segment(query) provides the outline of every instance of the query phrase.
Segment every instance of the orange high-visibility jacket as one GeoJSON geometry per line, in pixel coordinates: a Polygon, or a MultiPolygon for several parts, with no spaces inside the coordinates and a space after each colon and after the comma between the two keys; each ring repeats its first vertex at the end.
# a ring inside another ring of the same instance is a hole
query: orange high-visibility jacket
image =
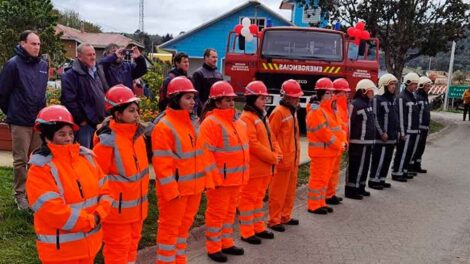
{"type": "Polygon", "coordinates": [[[338,117],[339,117],[341,122],[340,124],[348,139],[349,131],[349,113],[348,100],[347,96],[337,96],[335,97],[336,105],[336,113],[338,117]]]}
{"type": "Polygon", "coordinates": [[[249,178],[249,144],[246,125],[241,119],[235,119],[235,109],[215,109],[207,114],[206,117],[201,124],[200,129],[200,135],[203,141],[207,142],[209,151],[216,163],[218,171],[214,179],[215,186],[239,186],[247,183],[249,178]]]}
{"type": "Polygon", "coordinates": [[[153,155],[152,162],[156,174],[157,190],[157,195],[168,201],[181,196],[193,195],[202,193],[205,188],[214,188],[213,178],[216,171],[216,164],[210,162],[209,154],[205,142],[199,138],[198,133],[197,120],[191,120],[189,112],[185,110],[176,110],[167,108],[156,124],[151,135],[153,155]]]}
{"type": "Polygon", "coordinates": [[[34,212],[34,224],[38,254],[41,261],[66,261],[87,258],[94,258],[101,247],[102,241],[101,225],[95,225],[95,212],[104,220],[110,211],[112,199],[108,185],[101,169],[95,161],[93,152],[77,144],[63,145],[48,144],[48,148],[42,148],[38,150],[31,156],[26,187],[30,206],[34,212]]]}
{"type": "Polygon", "coordinates": [[[142,221],[147,217],[148,207],[148,202],[147,198],[149,181],[149,170],[145,142],[143,136],[144,128],[135,124],[130,124],[116,123],[112,118],[100,128],[95,136],[95,144],[94,151],[97,157],[97,161],[105,174],[114,197],[113,208],[105,221],[107,223],[129,223],[138,221],[142,221]]]}
{"type": "Polygon", "coordinates": [[[277,166],[278,169],[288,169],[293,167],[298,166],[300,157],[300,138],[298,121],[296,112],[294,112],[287,106],[281,105],[277,105],[269,117],[269,122],[272,133],[275,137],[277,141],[282,152],[283,158],[277,166]]]}
{"type": "Polygon", "coordinates": [[[316,103],[309,104],[309,107],[307,117],[307,136],[309,143],[309,148],[308,152],[310,157],[334,157],[340,154],[340,152],[344,150],[345,137],[339,137],[334,133],[338,131],[332,131],[331,128],[339,129],[342,132],[338,123],[336,122],[332,112],[323,109],[329,105],[331,108],[331,101],[329,100],[324,102],[320,105],[316,103]]]}
{"type": "Polygon", "coordinates": [[[276,172],[275,167],[277,163],[277,156],[282,154],[276,139],[275,137],[271,135],[269,124],[266,120],[261,119],[255,112],[244,110],[240,118],[246,123],[249,140],[250,160],[250,177],[255,178],[260,177],[271,176],[276,172]]]}

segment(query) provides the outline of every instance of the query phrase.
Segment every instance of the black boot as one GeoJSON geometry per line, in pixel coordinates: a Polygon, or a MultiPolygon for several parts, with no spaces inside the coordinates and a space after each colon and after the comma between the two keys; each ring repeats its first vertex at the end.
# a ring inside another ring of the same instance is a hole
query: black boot
{"type": "Polygon", "coordinates": [[[416,170],[414,170],[418,173],[427,173],[427,170],[422,168],[421,165],[421,163],[417,163],[416,166],[416,170]]]}
{"type": "Polygon", "coordinates": [[[332,205],[337,205],[341,203],[341,201],[337,198],[339,197],[333,196],[330,198],[328,198],[325,200],[327,204],[332,205]]]}
{"type": "Polygon", "coordinates": [[[410,172],[408,172],[404,174],[404,177],[407,179],[413,179],[414,177],[414,175],[410,172]]]}
{"type": "Polygon", "coordinates": [[[325,207],[321,207],[323,208],[329,213],[333,213],[334,211],[334,209],[330,207],[326,206],[323,206],[325,207]]]}
{"type": "Polygon", "coordinates": [[[345,197],[351,199],[360,200],[364,199],[363,198],[362,194],[361,196],[358,189],[357,188],[349,187],[345,187],[345,197]]]}
{"type": "Polygon", "coordinates": [[[209,258],[214,261],[216,262],[220,262],[223,263],[228,261],[227,256],[226,256],[221,252],[220,251],[215,253],[209,254],[208,253],[209,258]]]}
{"type": "Polygon", "coordinates": [[[287,225],[299,225],[299,220],[297,219],[292,218],[287,222],[283,224],[287,225]]]}
{"type": "Polygon", "coordinates": [[[308,210],[309,213],[317,214],[321,215],[325,215],[329,213],[328,212],[325,208],[321,207],[322,208],[318,208],[314,210],[308,210]]]}
{"type": "Polygon", "coordinates": [[[259,238],[255,236],[250,236],[252,237],[245,238],[241,237],[241,240],[246,242],[250,244],[258,245],[262,243],[261,239],[259,239],[259,238]]]}
{"type": "Polygon", "coordinates": [[[382,184],[383,188],[391,188],[391,184],[384,181],[381,181],[381,186],[382,184]]]}
{"type": "Polygon", "coordinates": [[[274,234],[273,233],[266,230],[255,234],[257,237],[265,239],[272,239],[274,238],[274,234]]]}
{"type": "Polygon", "coordinates": [[[280,232],[284,232],[285,230],[285,229],[284,225],[280,224],[275,225],[269,227],[269,228],[275,231],[280,232]]]}
{"type": "Polygon", "coordinates": [[[370,192],[369,192],[365,190],[365,186],[363,186],[361,185],[359,189],[359,194],[363,196],[370,196],[370,192]]]}
{"type": "Polygon", "coordinates": [[[233,246],[228,248],[222,249],[222,251],[224,254],[233,255],[244,255],[244,249],[240,247],[233,246]]]}
{"type": "Polygon", "coordinates": [[[405,176],[392,176],[392,180],[394,181],[403,182],[407,182],[407,180],[405,176]]]}
{"type": "Polygon", "coordinates": [[[374,189],[379,190],[383,190],[384,186],[379,182],[375,182],[369,181],[368,183],[368,187],[374,189]]]}

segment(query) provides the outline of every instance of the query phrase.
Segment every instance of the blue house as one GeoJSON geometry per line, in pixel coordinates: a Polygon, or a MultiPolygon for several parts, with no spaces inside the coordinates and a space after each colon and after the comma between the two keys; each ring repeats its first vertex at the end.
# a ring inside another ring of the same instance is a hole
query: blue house
{"type": "Polygon", "coordinates": [[[272,10],[264,4],[254,0],[250,0],[243,4],[216,18],[185,33],[180,35],[173,39],[160,45],[158,47],[171,52],[184,52],[188,54],[190,58],[190,73],[194,72],[194,70],[202,65],[203,59],[203,53],[206,48],[213,48],[217,50],[218,54],[218,67],[223,74],[223,62],[225,57],[228,35],[234,28],[237,24],[241,24],[241,20],[245,17],[249,17],[252,24],[257,24],[260,30],[268,26],[294,26],[291,22],[272,10]]]}
{"type": "Polygon", "coordinates": [[[319,27],[323,28],[327,27],[329,22],[328,17],[328,10],[322,10],[319,4],[319,0],[314,0],[312,5],[307,6],[303,4],[298,3],[294,0],[282,0],[279,8],[285,10],[291,10],[291,20],[296,26],[303,27],[308,27],[312,24],[318,24],[319,27]]]}

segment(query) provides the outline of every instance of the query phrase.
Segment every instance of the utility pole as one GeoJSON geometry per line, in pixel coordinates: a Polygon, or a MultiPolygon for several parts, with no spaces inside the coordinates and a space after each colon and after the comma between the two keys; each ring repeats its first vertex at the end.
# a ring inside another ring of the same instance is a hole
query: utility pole
{"type": "Polygon", "coordinates": [[[144,30],[144,0],[139,0],[139,29],[143,34],[144,30]]]}
{"type": "Polygon", "coordinates": [[[456,43],[454,40],[452,43],[452,48],[450,61],[448,75],[447,89],[445,94],[444,107],[443,106],[444,111],[447,111],[448,99],[450,87],[452,79],[453,69],[454,59],[454,55],[455,51],[456,43]]]}

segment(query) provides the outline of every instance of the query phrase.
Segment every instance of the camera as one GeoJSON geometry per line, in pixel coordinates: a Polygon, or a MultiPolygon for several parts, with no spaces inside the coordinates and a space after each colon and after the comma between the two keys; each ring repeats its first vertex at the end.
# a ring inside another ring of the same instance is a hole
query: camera
{"type": "Polygon", "coordinates": [[[122,50],[121,54],[124,56],[128,56],[132,55],[133,51],[132,49],[126,49],[122,50]]]}

